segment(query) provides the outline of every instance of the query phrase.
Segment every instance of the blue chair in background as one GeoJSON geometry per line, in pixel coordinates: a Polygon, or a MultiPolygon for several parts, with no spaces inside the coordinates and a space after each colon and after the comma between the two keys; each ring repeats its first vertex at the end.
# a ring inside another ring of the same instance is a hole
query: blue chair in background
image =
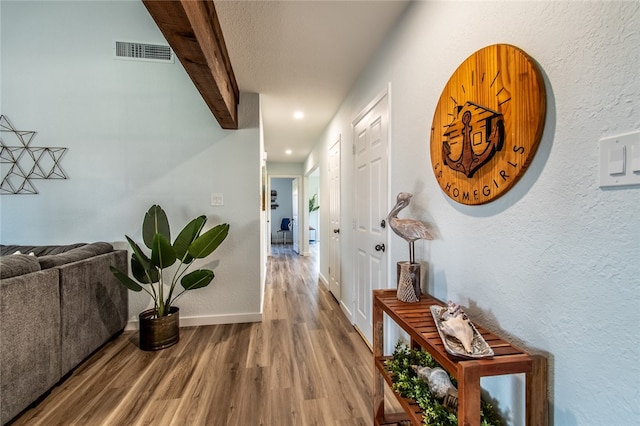
{"type": "Polygon", "coordinates": [[[276,232],[281,233],[282,233],[283,237],[283,244],[286,244],[286,238],[287,232],[291,233],[291,219],[289,218],[283,218],[281,222],[280,229],[276,232]]]}

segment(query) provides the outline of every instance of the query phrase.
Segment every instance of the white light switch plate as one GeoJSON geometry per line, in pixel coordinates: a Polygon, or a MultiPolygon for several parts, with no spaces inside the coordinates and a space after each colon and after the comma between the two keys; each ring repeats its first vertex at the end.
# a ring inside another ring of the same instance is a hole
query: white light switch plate
{"type": "Polygon", "coordinates": [[[606,138],[600,140],[600,160],[599,187],[633,186],[640,185],[640,131],[606,138]]]}
{"type": "Polygon", "coordinates": [[[212,193],[211,196],[211,205],[214,206],[222,206],[224,205],[224,201],[223,194],[221,193],[212,193]]]}

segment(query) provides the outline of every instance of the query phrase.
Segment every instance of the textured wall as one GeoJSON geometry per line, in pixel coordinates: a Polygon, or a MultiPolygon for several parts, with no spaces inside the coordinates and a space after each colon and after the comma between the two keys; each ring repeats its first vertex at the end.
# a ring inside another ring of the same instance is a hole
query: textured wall
{"type": "MultiPolygon", "coordinates": [[[[438,240],[417,245],[416,258],[429,262],[428,289],[439,298],[455,300],[466,306],[469,313],[525,347],[548,355],[550,366],[551,425],[624,425],[640,423],[639,367],[640,343],[637,324],[640,320],[640,188],[605,190],[598,188],[599,139],[640,129],[640,2],[414,2],[379,53],[360,78],[315,149],[309,169],[318,164],[325,170],[329,146],[342,135],[342,221],[349,224],[354,216],[351,119],[391,82],[390,199],[403,190],[416,194],[406,214],[435,224],[438,240]],[[440,93],[457,66],[476,50],[494,43],[510,43],[524,50],[538,62],[545,79],[548,105],[546,125],[540,147],[527,172],[508,194],[490,204],[472,207],[456,203],[442,193],[433,175],[429,155],[430,126],[440,93]]],[[[523,377],[515,376],[482,380],[510,425],[523,425],[523,377]]],[[[343,302],[348,305],[353,295],[352,237],[343,224],[343,302]]],[[[405,257],[405,242],[390,234],[389,265],[405,257]]],[[[327,257],[321,256],[321,272],[327,274],[327,257]]],[[[322,175],[322,191],[328,188],[327,177],[322,175]]]]}

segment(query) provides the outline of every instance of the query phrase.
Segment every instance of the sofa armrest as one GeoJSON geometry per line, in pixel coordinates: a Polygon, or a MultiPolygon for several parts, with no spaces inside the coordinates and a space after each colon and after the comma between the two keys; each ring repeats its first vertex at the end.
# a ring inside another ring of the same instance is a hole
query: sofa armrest
{"type": "Polygon", "coordinates": [[[21,412],[60,380],[60,339],[59,276],[58,270],[40,271],[0,280],[0,420],[0,424],[4,424],[21,412]]]}
{"type": "Polygon", "coordinates": [[[109,266],[113,265],[122,270],[127,270],[128,253],[123,250],[118,250],[63,265],[57,268],[60,272],[61,352],[61,371],[63,376],[116,334],[124,330],[128,317],[128,290],[110,273],[109,266]]]}

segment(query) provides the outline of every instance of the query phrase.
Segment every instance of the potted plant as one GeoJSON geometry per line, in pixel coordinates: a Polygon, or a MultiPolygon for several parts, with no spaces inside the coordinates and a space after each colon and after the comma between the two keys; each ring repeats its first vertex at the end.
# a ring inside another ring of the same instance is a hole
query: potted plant
{"type": "Polygon", "coordinates": [[[207,219],[203,214],[189,222],[172,243],[169,223],[165,211],[158,205],[153,205],[144,216],[142,230],[144,245],[151,250],[150,255],[145,254],[141,247],[129,237],[125,236],[132,249],[131,272],[135,280],[129,277],[127,273],[111,265],[110,270],[119,281],[129,289],[136,292],[145,291],[150,295],[154,303],[154,307],[139,314],[140,326],[140,348],[144,350],[159,350],[173,345],[179,341],[179,308],[174,305],[175,301],[187,291],[205,287],[211,283],[214,277],[213,271],[208,269],[198,269],[188,272],[195,259],[205,258],[215,251],[228,235],[229,227],[227,223],[218,225],[201,234],[207,219]],[[177,267],[167,270],[178,261],[177,267]],[[181,289],[176,289],[179,281],[181,289]]]}
{"type": "Polygon", "coordinates": [[[317,194],[314,194],[309,200],[309,213],[313,212],[319,209],[319,205],[317,203],[317,194]]]}

